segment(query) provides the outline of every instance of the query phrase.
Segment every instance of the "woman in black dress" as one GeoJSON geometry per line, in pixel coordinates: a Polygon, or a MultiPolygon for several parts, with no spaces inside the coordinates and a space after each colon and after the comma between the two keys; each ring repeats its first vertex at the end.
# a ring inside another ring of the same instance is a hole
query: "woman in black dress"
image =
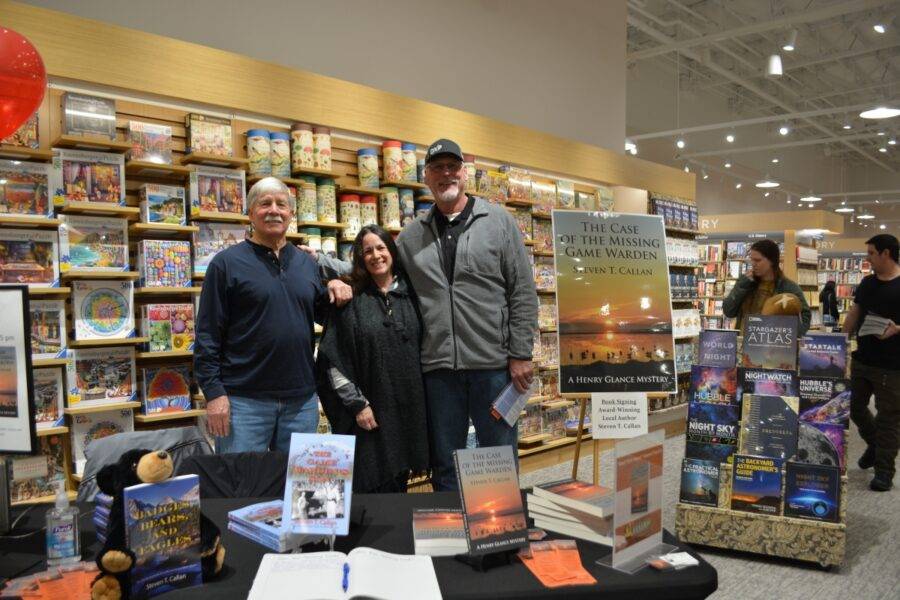
{"type": "Polygon", "coordinates": [[[839,319],[839,315],[836,291],[836,283],[832,280],[827,281],[819,295],[820,305],[822,310],[823,320],[823,326],[832,327],[838,325],[839,319]]]}
{"type": "Polygon", "coordinates": [[[396,246],[390,235],[377,225],[362,227],[354,242],[352,254],[353,267],[349,280],[355,293],[352,301],[331,313],[318,349],[317,368],[317,389],[333,433],[356,435],[353,491],[362,493],[405,492],[410,473],[426,471],[429,461],[424,390],[421,374],[419,347],[421,326],[415,301],[398,259],[396,246]]]}

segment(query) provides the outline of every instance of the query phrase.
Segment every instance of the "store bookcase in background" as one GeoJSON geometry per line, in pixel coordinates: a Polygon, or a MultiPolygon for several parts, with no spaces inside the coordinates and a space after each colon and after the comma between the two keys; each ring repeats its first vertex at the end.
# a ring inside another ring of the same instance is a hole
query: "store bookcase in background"
{"type": "Polygon", "coordinates": [[[871,273],[871,265],[867,259],[862,256],[847,254],[843,256],[820,256],[818,260],[818,292],[822,290],[827,281],[834,281],[836,285],[836,294],[838,302],[839,320],[839,325],[842,325],[846,314],[851,308],[855,292],[858,285],[864,277],[871,273]]]}

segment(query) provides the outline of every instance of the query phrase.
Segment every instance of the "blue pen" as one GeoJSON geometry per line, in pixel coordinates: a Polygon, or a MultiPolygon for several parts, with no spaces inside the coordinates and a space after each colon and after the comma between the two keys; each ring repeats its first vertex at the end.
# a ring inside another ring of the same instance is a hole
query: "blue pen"
{"type": "Polygon", "coordinates": [[[349,564],[345,562],[343,566],[343,572],[342,587],[344,592],[346,593],[348,589],[349,585],[349,576],[350,568],[349,564]]]}

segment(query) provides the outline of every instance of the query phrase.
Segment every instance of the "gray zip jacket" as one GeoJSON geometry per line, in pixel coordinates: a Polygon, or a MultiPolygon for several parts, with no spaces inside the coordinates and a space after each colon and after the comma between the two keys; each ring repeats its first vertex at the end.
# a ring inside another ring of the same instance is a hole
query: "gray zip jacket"
{"type": "MultiPolygon", "coordinates": [[[[466,229],[458,240],[452,287],[444,273],[433,209],[406,226],[397,239],[398,251],[418,299],[423,321],[421,356],[422,369],[426,372],[438,369],[498,369],[507,367],[509,358],[531,360],[537,324],[537,299],[532,270],[521,235],[513,218],[503,207],[476,197],[466,229]]],[[[327,271],[349,273],[349,264],[319,253],[319,264],[327,271]]]]}

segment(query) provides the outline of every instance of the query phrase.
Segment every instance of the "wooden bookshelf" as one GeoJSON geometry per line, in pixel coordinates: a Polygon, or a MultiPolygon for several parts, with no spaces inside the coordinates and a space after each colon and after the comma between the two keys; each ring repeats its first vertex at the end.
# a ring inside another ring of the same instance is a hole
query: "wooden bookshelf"
{"type": "Polygon", "coordinates": [[[135,352],[135,360],[159,360],[172,359],[193,358],[193,351],[187,350],[179,350],[177,351],[167,351],[145,352],[135,352]]]}
{"type": "Polygon", "coordinates": [[[341,230],[346,229],[349,225],[345,223],[335,222],[332,223],[315,221],[298,221],[297,224],[298,228],[301,227],[315,227],[325,229],[336,229],[341,230]]]}
{"type": "Polygon", "coordinates": [[[383,181],[380,185],[382,188],[387,187],[393,187],[411,189],[418,190],[422,190],[429,189],[427,185],[422,183],[406,181],[383,181]]]}
{"type": "Polygon", "coordinates": [[[123,154],[131,149],[131,144],[128,142],[113,140],[99,136],[91,136],[69,135],[65,134],[56,138],[52,145],[55,148],[61,148],[96,151],[100,151],[123,154]]]}
{"type": "Polygon", "coordinates": [[[183,411],[154,413],[152,414],[135,414],[134,417],[135,422],[143,424],[148,423],[155,423],[201,417],[206,415],[206,409],[191,409],[183,411]]]}
{"type": "Polygon", "coordinates": [[[139,273],[136,271],[94,271],[82,269],[72,269],[60,274],[61,280],[78,280],[89,279],[119,280],[123,279],[130,280],[135,280],[139,278],[139,273]]]}
{"type": "Polygon", "coordinates": [[[66,426],[57,426],[53,427],[36,428],[36,437],[43,437],[55,435],[63,435],[69,433],[69,428],[66,426]]]}
{"type": "Polygon", "coordinates": [[[308,240],[308,236],[306,234],[297,232],[296,233],[292,232],[288,232],[285,236],[287,240],[298,242],[304,242],[308,240]]]}
{"type": "Polygon", "coordinates": [[[337,175],[330,170],[319,169],[310,167],[299,167],[297,168],[292,168],[292,175],[310,175],[318,177],[332,178],[333,180],[337,175]]]}
{"type": "Polygon", "coordinates": [[[193,286],[189,287],[143,287],[134,289],[134,296],[161,296],[181,294],[189,294],[200,293],[202,288],[198,286],[193,286]]]}
{"type": "Polygon", "coordinates": [[[228,157],[205,153],[198,152],[194,152],[185,155],[181,160],[181,165],[204,165],[227,168],[246,169],[249,163],[248,158],[236,157],[228,157]]]}
{"type": "Polygon", "coordinates": [[[40,228],[57,229],[61,223],[60,219],[35,216],[20,216],[16,217],[4,214],[0,214],[0,226],[6,227],[40,228]]]}
{"type": "Polygon", "coordinates": [[[230,223],[239,223],[244,224],[250,222],[249,216],[237,213],[228,213],[212,211],[201,211],[191,214],[190,219],[192,221],[223,222],[230,223]]]}
{"type": "Polygon", "coordinates": [[[12,160],[16,160],[36,162],[50,162],[53,157],[52,151],[46,150],[23,147],[5,144],[0,144],[0,158],[12,160]]]}
{"type": "Polygon", "coordinates": [[[135,409],[141,407],[141,402],[135,401],[130,401],[126,402],[121,402],[102,404],[97,404],[86,406],[79,405],[75,407],[68,407],[64,408],[64,413],[69,415],[86,414],[90,414],[114,410],[135,409]]]}
{"type": "Polygon", "coordinates": [[[359,186],[345,185],[338,185],[337,193],[353,193],[363,195],[379,195],[381,191],[380,188],[371,188],[359,186]]]}
{"type": "Polygon", "coordinates": [[[136,345],[146,343],[151,340],[147,337],[131,337],[127,338],[115,338],[95,340],[70,340],[68,343],[68,348],[81,349],[122,345],[136,345]]]}
{"type": "Polygon", "coordinates": [[[32,367],[35,368],[56,367],[67,366],[70,360],[66,358],[49,358],[45,359],[32,359],[32,367]]]}
{"type": "Polygon", "coordinates": [[[298,187],[307,182],[301,179],[290,178],[269,176],[257,175],[247,176],[246,180],[248,187],[265,178],[269,177],[273,177],[284,183],[289,186],[298,187]]]}
{"type": "Polygon", "coordinates": [[[164,223],[151,223],[137,222],[129,225],[128,234],[140,237],[147,236],[184,236],[199,232],[199,226],[164,223]]]}
{"type": "Polygon", "coordinates": [[[40,287],[29,287],[29,296],[33,296],[37,297],[42,296],[50,296],[67,295],[71,293],[71,287],[40,287]]]}
{"type": "Polygon", "coordinates": [[[135,160],[128,160],[125,165],[126,174],[131,176],[157,178],[175,179],[181,181],[188,179],[192,170],[187,166],[171,164],[165,164],[135,160]]]}
{"type": "Polygon", "coordinates": [[[140,209],[135,206],[125,206],[114,203],[93,202],[65,200],[62,204],[58,205],[58,211],[67,214],[75,214],[91,216],[109,216],[120,217],[130,219],[138,219],[140,215],[140,209]]]}

